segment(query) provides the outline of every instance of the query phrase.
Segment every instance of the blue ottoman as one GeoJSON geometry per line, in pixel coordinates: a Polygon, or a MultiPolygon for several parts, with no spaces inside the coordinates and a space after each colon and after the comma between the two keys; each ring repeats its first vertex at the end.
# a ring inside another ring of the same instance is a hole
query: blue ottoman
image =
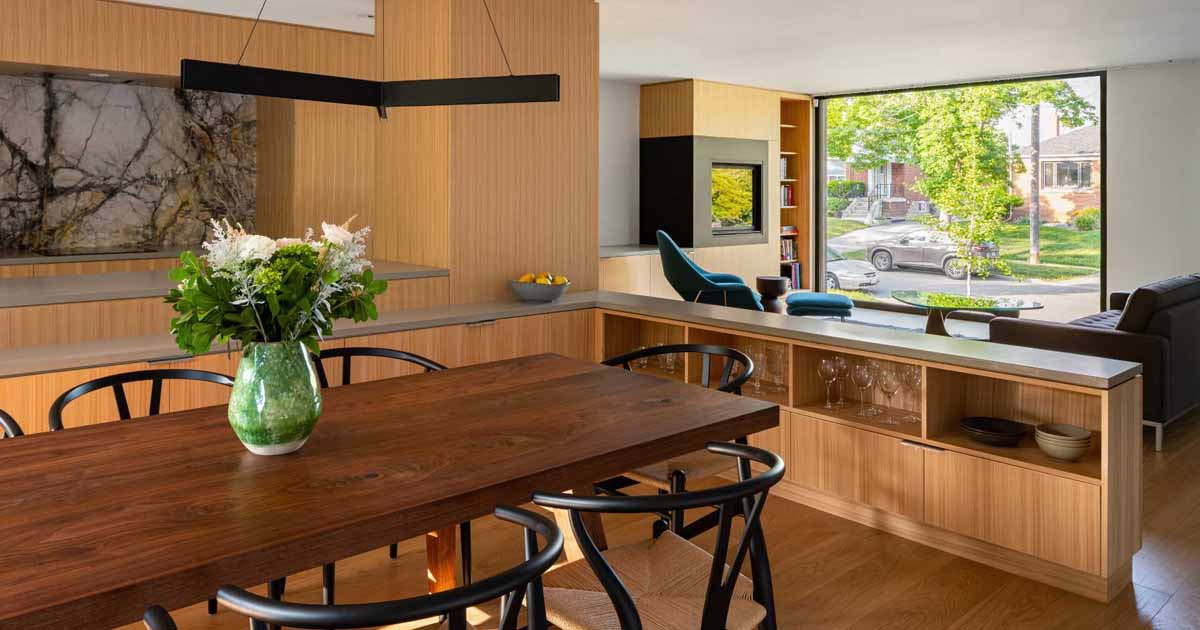
{"type": "Polygon", "coordinates": [[[786,297],[787,313],[794,316],[828,316],[845,318],[851,315],[853,303],[849,298],[843,295],[811,292],[809,293],[795,293],[786,297]]]}

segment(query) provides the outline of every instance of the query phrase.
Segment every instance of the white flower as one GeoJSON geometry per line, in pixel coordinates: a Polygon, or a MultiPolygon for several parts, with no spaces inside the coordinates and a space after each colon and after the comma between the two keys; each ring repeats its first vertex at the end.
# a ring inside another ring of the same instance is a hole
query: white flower
{"type": "Polygon", "coordinates": [[[265,236],[257,235],[246,235],[237,240],[238,257],[241,261],[260,260],[264,261],[269,259],[274,253],[277,247],[275,240],[265,236]]]}
{"type": "Polygon", "coordinates": [[[325,240],[337,247],[344,248],[351,244],[354,240],[354,234],[340,226],[326,223],[322,223],[322,229],[325,240]]]}
{"type": "Polygon", "coordinates": [[[296,238],[280,238],[275,240],[276,248],[281,248],[286,247],[292,245],[300,244],[304,242],[302,239],[296,238]]]}

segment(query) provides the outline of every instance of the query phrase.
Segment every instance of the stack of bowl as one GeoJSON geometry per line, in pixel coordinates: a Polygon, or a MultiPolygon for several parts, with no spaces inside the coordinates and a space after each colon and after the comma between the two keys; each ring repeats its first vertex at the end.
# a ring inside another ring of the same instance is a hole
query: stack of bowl
{"type": "Polygon", "coordinates": [[[1091,450],[1092,435],[1090,431],[1084,428],[1072,425],[1053,423],[1038,425],[1035,430],[1035,440],[1039,447],[1045,454],[1054,459],[1071,462],[1078,460],[1091,450]]]}

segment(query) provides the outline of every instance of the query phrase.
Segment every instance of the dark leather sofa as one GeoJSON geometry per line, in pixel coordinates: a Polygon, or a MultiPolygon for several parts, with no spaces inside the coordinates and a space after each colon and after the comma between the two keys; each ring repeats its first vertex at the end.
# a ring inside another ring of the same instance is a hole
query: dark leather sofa
{"type": "Polygon", "coordinates": [[[1144,421],[1156,429],[1156,450],[1161,450],[1163,427],[1200,403],[1200,273],[1172,278],[1140,287],[1132,293],[1113,293],[1110,297],[1110,310],[1064,324],[1026,319],[998,318],[990,322],[990,338],[993,342],[1132,361],[1143,364],[1144,421]]]}

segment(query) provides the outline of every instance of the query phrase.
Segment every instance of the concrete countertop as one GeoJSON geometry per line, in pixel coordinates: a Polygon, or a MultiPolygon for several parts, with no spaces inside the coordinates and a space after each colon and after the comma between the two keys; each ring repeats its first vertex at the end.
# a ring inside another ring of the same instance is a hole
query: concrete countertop
{"type": "MultiPolygon", "coordinates": [[[[26,278],[0,279],[0,308],[111,300],[130,299],[165,296],[176,285],[168,278],[166,270],[151,271],[72,275],[26,278]]],[[[448,270],[403,263],[383,261],[375,263],[374,273],[378,279],[395,280],[448,276],[448,270]]]]}
{"type": "Polygon", "coordinates": [[[631,256],[652,255],[656,255],[660,252],[657,247],[648,245],[628,244],[630,245],[600,246],[599,251],[599,255],[601,259],[631,256]]]}
{"type": "MultiPolygon", "coordinates": [[[[443,306],[382,314],[377,321],[360,323],[340,322],[335,328],[335,339],[470,323],[548,313],[597,308],[670,319],[855,350],[876,352],[905,358],[1101,389],[1114,387],[1142,373],[1140,364],[1122,361],[866,326],[850,323],[743,310],[606,291],[570,293],[557,303],[543,304],[512,302],[443,306]]],[[[167,333],[160,335],[8,350],[0,367],[0,377],[4,377],[132,362],[177,359],[184,356],[167,333]]]]}
{"type": "Polygon", "coordinates": [[[42,264],[76,263],[106,261],[135,260],[177,258],[183,250],[161,250],[163,251],[64,255],[49,256],[30,252],[0,252],[0,266],[42,264]]]}

